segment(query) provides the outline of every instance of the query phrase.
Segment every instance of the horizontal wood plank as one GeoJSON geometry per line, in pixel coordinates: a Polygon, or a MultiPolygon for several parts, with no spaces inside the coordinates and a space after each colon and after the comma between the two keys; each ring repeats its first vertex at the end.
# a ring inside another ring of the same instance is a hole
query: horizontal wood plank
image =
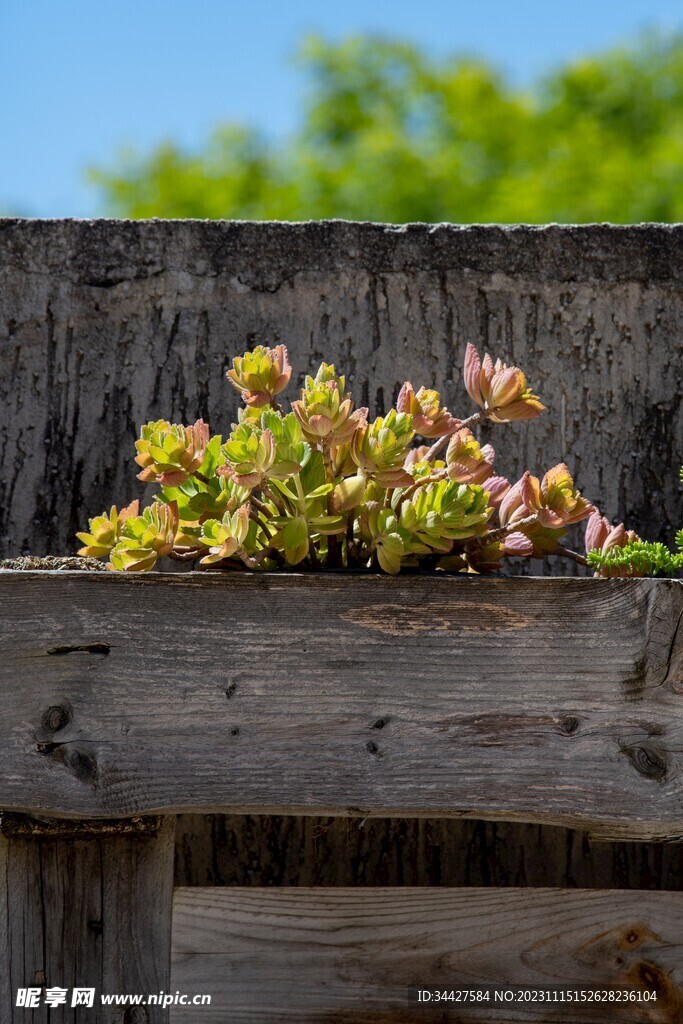
{"type": "Polygon", "coordinates": [[[205,889],[177,889],[174,896],[171,988],[187,994],[207,993],[212,996],[211,1006],[173,1008],[172,1024],[229,1020],[233,1023],[289,1021],[360,1024],[448,1021],[505,1024],[530,1021],[546,1024],[587,1024],[594,1021],[679,1023],[683,1013],[683,894],[511,889],[205,889]],[[417,1004],[416,989],[447,990],[485,985],[608,989],[656,993],[656,1001],[613,1004],[501,1004],[491,1000],[478,1005],[442,1004],[437,1010],[417,1004]]]}
{"type": "Polygon", "coordinates": [[[75,816],[112,817],[154,812],[209,811],[413,816],[436,815],[522,820],[587,828],[605,835],[653,838],[683,835],[683,631],[683,589],[678,581],[445,577],[263,574],[152,574],[136,577],[81,573],[0,572],[0,808],[75,816]]]}

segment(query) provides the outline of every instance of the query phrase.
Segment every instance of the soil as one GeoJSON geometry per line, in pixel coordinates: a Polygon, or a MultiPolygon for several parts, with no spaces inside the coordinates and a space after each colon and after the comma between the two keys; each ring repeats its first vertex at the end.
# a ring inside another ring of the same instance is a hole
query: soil
{"type": "Polygon", "coordinates": [[[0,560],[0,569],[37,571],[35,570],[73,570],[106,571],[106,563],[92,557],[68,556],[45,556],[41,557],[35,556],[20,556],[15,558],[0,560]]]}

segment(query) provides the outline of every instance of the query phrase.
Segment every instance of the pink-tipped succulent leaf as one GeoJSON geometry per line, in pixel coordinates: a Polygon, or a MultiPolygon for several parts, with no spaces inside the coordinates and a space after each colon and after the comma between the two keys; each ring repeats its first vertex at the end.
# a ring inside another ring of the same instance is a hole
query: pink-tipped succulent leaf
{"type": "Polygon", "coordinates": [[[475,403],[485,412],[488,418],[498,423],[531,419],[545,411],[545,407],[528,386],[524,373],[517,367],[509,367],[499,359],[494,363],[487,353],[482,361],[474,345],[468,344],[464,364],[464,380],[467,392],[475,403]]]}

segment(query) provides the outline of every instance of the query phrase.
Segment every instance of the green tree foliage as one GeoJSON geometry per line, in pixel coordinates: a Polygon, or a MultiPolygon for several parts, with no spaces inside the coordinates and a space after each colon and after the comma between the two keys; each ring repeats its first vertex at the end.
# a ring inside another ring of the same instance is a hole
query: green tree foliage
{"type": "Polygon", "coordinates": [[[283,143],[271,142],[251,127],[218,127],[202,151],[188,153],[170,142],[146,155],[124,154],[116,166],[91,172],[110,214],[134,217],[264,218],[297,219],[337,217],[394,222],[558,222],[683,220],[683,36],[646,36],[629,48],[614,50],[561,67],[528,92],[516,89],[485,62],[468,59],[433,60],[413,45],[362,36],[335,44],[311,37],[298,56],[309,86],[299,132],[283,143]]]}

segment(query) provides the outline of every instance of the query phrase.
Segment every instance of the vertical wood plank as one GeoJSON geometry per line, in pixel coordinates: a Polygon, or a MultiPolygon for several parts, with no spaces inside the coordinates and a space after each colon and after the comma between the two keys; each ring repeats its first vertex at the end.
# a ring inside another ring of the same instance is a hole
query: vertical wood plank
{"type": "Polygon", "coordinates": [[[173,882],[174,819],[168,817],[154,835],[126,835],[71,839],[51,838],[0,837],[0,1020],[13,1024],[31,1019],[31,1024],[78,1024],[86,1010],[71,1005],[73,987],[95,988],[95,1002],[86,1019],[93,1024],[166,1024],[168,1011],[156,1006],[102,1006],[101,994],[149,994],[168,991],[170,983],[170,940],[173,882]],[[18,988],[40,987],[40,1007],[31,1011],[16,1006],[18,988]],[[51,1008],[43,1003],[46,988],[68,989],[67,1004],[51,1008]]]}

